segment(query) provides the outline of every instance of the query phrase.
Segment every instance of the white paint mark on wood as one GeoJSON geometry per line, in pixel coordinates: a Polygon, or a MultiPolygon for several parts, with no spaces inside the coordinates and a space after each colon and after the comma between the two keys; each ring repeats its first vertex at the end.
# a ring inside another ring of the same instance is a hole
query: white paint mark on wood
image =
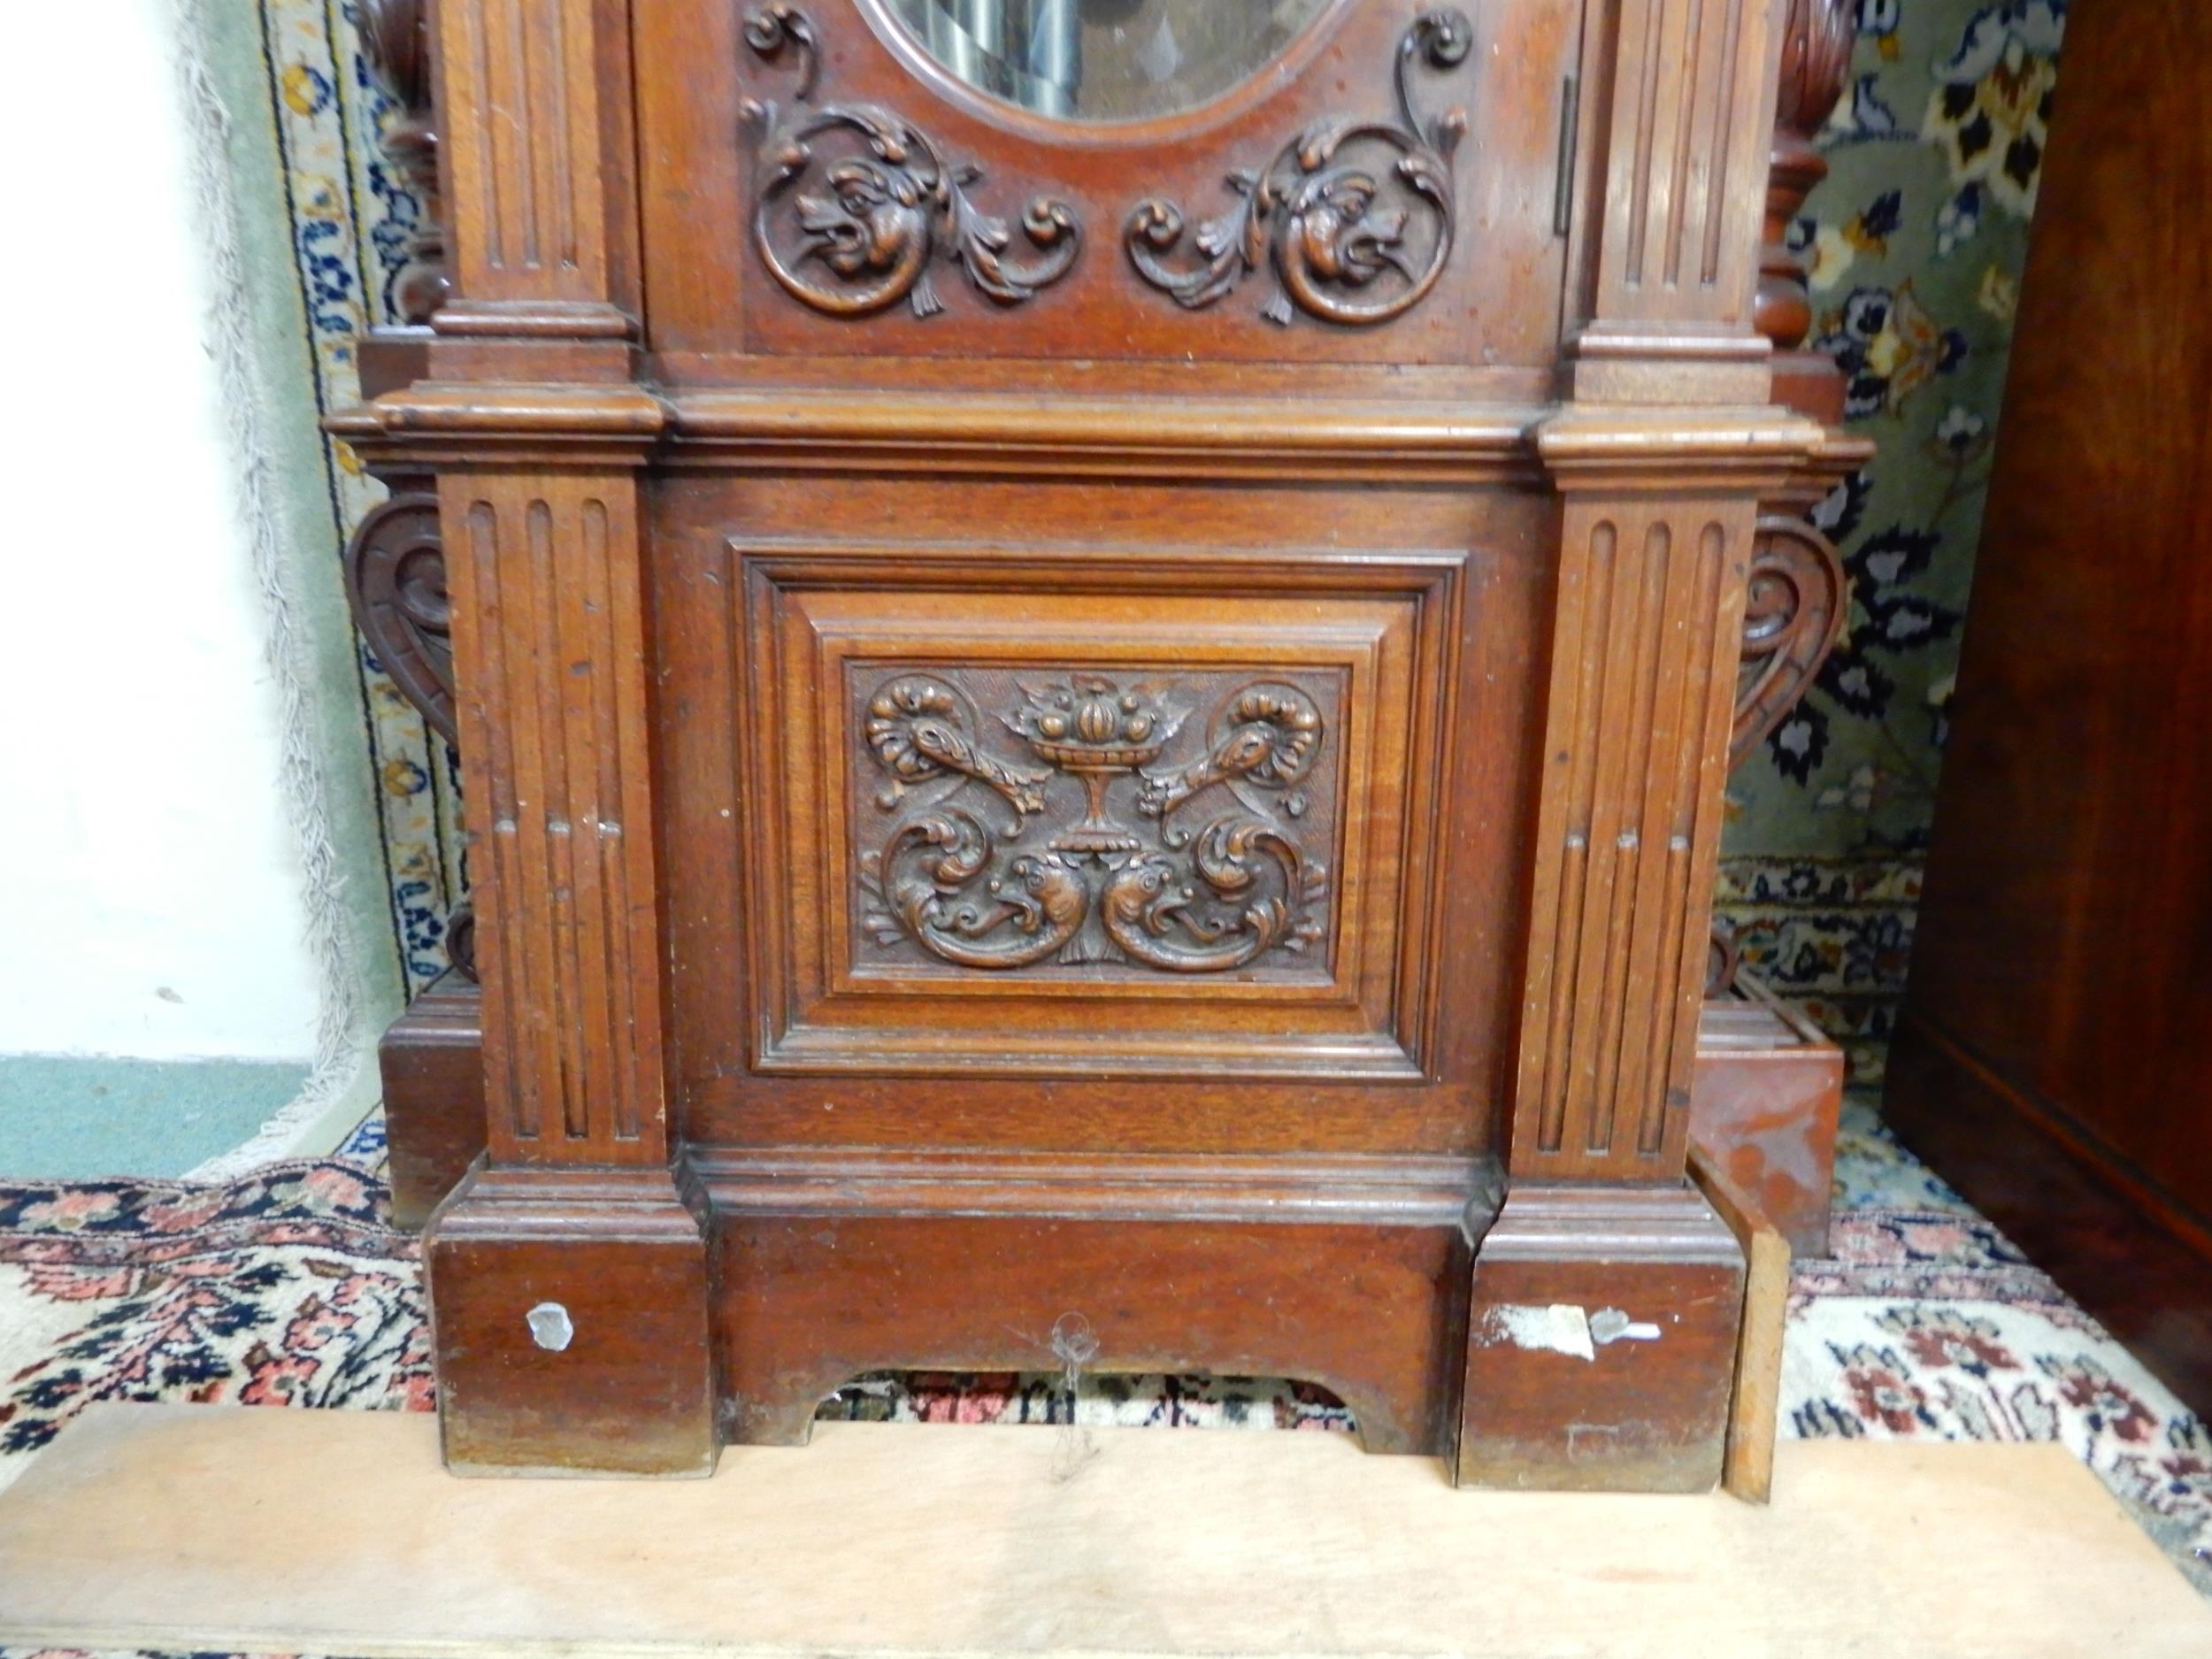
{"type": "Polygon", "coordinates": [[[1622,1340],[1651,1341],[1659,1340],[1663,1334],[1661,1327],[1654,1322],[1632,1320],[1623,1310],[1608,1308],[1589,1317],[1589,1327],[1593,1341],[1599,1345],[1622,1340]]]}
{"type": "Polygon", "coordinates": [[[1478,1334],[1486,1347],[1504,1343],[1527,1351],[1553,1352],[1594,1362],[1597,1348],[1614,1342],[1658,1340],[1663,1333],[1657,1324],[1632,1319],[1624,1310],[1607,1308],[1591,1315],[1583,1306],[1570,1304],[1502,1304],[1486,1311],[1478,1334]]]}
{"type": "Polygon", "coordinates": [[[1596,1356],[1586,1311],[1579,1305],[1563,1304],[1540,1305],[1501,1304],[1486,1311],[1482,1334],[1486,1346],[1502,1342],[1525,1350],[1555,1352],[1592,1362],[1596,1356]]]}
{"type": "Polygon", "coordinates": [[[541,1348],[555,1352],[565,1351],[573,1340],[574,1327],[568,1311],[560,1303],[549,1302],[536,1305],[525,1316],[534,1340],[541,1348]]]}

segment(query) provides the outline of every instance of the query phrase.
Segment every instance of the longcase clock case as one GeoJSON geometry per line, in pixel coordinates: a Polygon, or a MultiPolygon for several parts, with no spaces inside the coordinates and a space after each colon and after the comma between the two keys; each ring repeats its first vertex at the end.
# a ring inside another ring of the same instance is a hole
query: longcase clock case
{"type": "MultiPolygon", "coordinates": [[[[459,741],[468,792],[485,1151],[434,1217],[428,1238],[446,1458],[457,1471],[706,1472],[724,1442],[801,1442],[821,1396],[872,1368],[1188,1370],[1304,1378],[1344,1399],[1369,1449],[1441,1455],[1466,1483],[1694,1489],[1717,1476],[1744,1277],[1737,1242],[1683,1174],[1724,774],[1832,638],[1833,553],[1793,518],[1854,457],[1787,383],[1789,262],[1765,256],[1776,110],[1818,104],[1836,8],[1765,0],[1312,0],[1262,61],[1163,107],[1087,114],[1078,83],[980,75],[943,30],[1002,11],[919,0],[445,0],[368,7],[371,45],[417,107],[393,152],[445,201],[402,295],[426,324],[375,346],[367,401],[333,423],[396,493],[354,549],[357,601],[379,653],[459,741]]],[[[1106,13],[1197,29],[1203,7],[1034,0],[1024,40],[1103,63],[1106,13]]]]}

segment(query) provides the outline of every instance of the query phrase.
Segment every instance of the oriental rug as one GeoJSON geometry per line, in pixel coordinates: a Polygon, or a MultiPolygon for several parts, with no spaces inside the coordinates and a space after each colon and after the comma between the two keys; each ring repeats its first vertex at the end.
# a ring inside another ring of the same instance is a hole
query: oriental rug
{"type": "MultiPolygon", "coordinates": [[[[435,1403],[417,1240],[383,1221],[381,1123],[372,1118],[333,1157],[285,1163],[218,1184],[136,1180],[0,1186],[0,1486],[93,1401],[168,1400],[301,1407],[429,1410],[435,1403]]],[[[1840,1147],[1831,1256],[1796,1266],[1784,1379],[1783,1432],[1801,1437],[2062,1441],[2088,1465],[2199,1587],[2212,1594],[2212,1432],[1886,1130],[1865,1105],[1852,1106],[1840,1147]]],[[[908,1374],[858,1378],[823,1403],[824,1416],[876,1419],[1348,1432],[1349,1414],[1321,1390],[1279,1380],[1217,1377],[908,1374]]]]}

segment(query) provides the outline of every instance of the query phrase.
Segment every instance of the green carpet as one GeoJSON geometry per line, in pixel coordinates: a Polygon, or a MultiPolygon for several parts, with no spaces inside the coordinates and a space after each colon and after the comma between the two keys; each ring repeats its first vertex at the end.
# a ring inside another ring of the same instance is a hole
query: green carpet
{"type": "Polygon", "coordinates": [[[166,1062],[106,1057],[0,1056],[0,1180],[85,1180],[112,1177],[173,1178],[250,1139],[265,1121],[296,1096],[310,1073],[306,1064],[223,1060],[166,1062]]]}

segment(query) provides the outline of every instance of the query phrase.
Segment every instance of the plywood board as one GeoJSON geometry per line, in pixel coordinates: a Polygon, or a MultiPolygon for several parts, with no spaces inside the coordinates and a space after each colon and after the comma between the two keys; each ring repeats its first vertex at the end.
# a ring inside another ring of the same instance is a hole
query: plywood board
{"type": "Polygon", "coordinates": [[[808,1449],[733,1448],[709,1482],[458,1480],[442,1472],[428,1417],[392,1414],[145,1406],[95,1408],[0,1499],[0,1640],[54,1644],[417,1655],[1227,1655],[1819,1659],[1910,1653],[1917,1659],[2185,1659],[2212,1655],[2212,1611],[2061,1448],[1793,1441],[1780,1448],[1771,1509],[1710,1498],[1455,1492],[1433,1460],[1365,1455],[1337,1434],[824,1425],[808,1449]]]}

